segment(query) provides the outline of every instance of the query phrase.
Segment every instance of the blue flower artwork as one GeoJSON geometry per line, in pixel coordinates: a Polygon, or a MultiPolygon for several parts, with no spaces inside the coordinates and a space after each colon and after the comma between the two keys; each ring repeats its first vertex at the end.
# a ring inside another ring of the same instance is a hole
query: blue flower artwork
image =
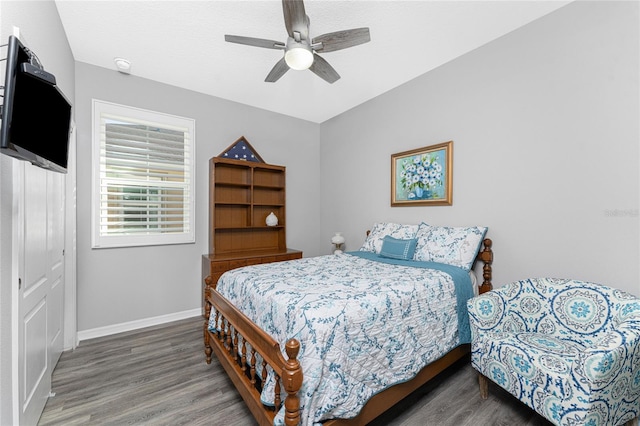
{"type": "Polygon", "coordinates": [[[399,205],[403,203],[413,204],[422,202],[426,204],[451,204],[451,159],[452,141],[443,144],[393,155],[392,160],[392,178],[393,182],[392,205],[399,205]]]}
{"type": "Polygon", "coordinates": [[[443,196],[443,156],[444,152],[440,151],[432,153],[424,154],[402,159],[402,170],[400,173],[400,182],[401,190],[405,191],[407,199],[426,199],[443,196]]]}

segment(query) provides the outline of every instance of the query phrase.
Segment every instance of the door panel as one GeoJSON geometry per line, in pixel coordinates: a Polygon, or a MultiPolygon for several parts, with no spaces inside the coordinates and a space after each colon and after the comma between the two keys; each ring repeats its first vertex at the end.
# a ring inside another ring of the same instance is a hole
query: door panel
{"type": "MultiPolygon", "coordinates": [[[[23,198],[24,224],[22,225],[24,238],[24,268],[21,274],[24,293],[24,300],[30,301],[29,296],[40,286],[46,284],[47,274],[47,262],[42,260],[47,259],[47,239],[48,235],[47,224],[47,177],[45,171],[28,165],[25,169],[22,194],[23,198]]],[[[33,306],[38,300],[31,300],[33,306]]],[[[25,311],[31,310],[28,307],[25,311]]]]}
{"type": "Polygon", "coordinates": [[[19,168],[20,181],[19,210],[23,222],[19,226],[19,239],[20,243],[19,270],[20,283],[19,298],[19,353],[20,425],[36,425],[51,390],[51,373],[62,350],[63,336],[64,252],[64,175],[44,170],[28,164],[21,164],[19,168]]]}
{"type": "MultiPolygon", "coordinates": [[[[35,308],[25,316],[23,325],[25,338],[24,341],[25,363],[28,367],[23,370],[24,377],[22,378],[24,382],[23,392],[21,398],[23,401],[23,407],[44,405],[47,397],[50,386],[50,375],[47,374],[48,368],[47,338],[46,333],[47,319],[46,304],[43,298],[35,308]]],[[[28,418],[25,424],[33,424],[28,418]]]]}
{"type": "Polygon", "coordinates": [[[48,173],[47,209],[48,215],[48,250],[49,266],[48,271],[51,288],[48,298],[48,337],[50,354],[49,363],[53,370],[63,350],[64,291],[64,247],[65,225],[65,201],[64,197],[65,189],[65,175],[58,173],[48,173]]]}

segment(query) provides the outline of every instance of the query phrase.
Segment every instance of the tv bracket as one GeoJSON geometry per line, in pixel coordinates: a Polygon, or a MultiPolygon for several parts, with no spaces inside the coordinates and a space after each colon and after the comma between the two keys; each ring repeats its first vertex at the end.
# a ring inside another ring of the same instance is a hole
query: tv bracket
{"type": "MultiPolygon", "coordinates": [[[[4,107],[4,100],[0,106],[0,119],[4,118],[3,117],[4,107]]],[[[2,93],[0,95],[1,98],[4,98],[4,92],[5,88],[4,85],[0,85],[0,91],[2,91],[2,93]]],[[[7,59],[6,55],[4,58],[0,59],[0,62],[6,61],[7,59]]],[[[3,48],[8,46],[8,44],[2,44],[4,45],[0,45],[0,48],[3,48]]]]}
{"type": "MultiPolygon", "coordinates": [[[[29,62],[23,62],[20,66],[20,70],[27,75],[52,85],[56,85],[56,80],[54,75],[44,70],[43,66],[36,54],[25,46],[25,49],[29,57],[29,62]]],[[[0,105],[0,120],[3,115],[3,105],[0,105]]],[[[0,90],[3,92],[0,97],[4,98],[4,86],[0,86],[0,90]]],[[[0,62],[8,60],[6,56],[0,60],[0,62]]],[[[9,45],[8,44],[0,45],[0,49],[9,45]]]]}

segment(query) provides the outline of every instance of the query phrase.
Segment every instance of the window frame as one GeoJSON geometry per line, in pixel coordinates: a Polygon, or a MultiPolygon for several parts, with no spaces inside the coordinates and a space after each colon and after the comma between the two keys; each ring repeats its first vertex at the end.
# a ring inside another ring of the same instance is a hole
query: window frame
{"type": "Polygon", "coordinates": [[[92,206],[91,232],[92,236],[91,247],[95,249],[106,248],[185,244],[195,243],[195,191],[196,187],[195,180],[196,173],[195,158],[195,150],[196,146],[195,137],[195,120],[189,118],[133,107],[100,100],[92,99],[92,108],[92,206]],[[189,181],[186,187],[189,192],[189,200],[183,205],[190,210],[185,221],[188,221],[188,229],[180,233],[159,233],[139,235],[101,235],[100,223],[101,205],[102,201],[100,192],[101,178],[101,137],[103,130],[102,119],[104,115],[125,121],[144,123],[162,128],[173,129],[185,129],[189,136],[187,141],[189,158],[189,164],[184,168],[189,174],[189,181]]]}

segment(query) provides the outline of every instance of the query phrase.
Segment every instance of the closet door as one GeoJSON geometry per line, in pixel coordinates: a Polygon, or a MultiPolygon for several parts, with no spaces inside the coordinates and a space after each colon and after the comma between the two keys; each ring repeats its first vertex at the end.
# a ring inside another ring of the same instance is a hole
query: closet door
{"type": "Polygon", "coordinates": [[[64,175],[44,170],[25,163],[17,165],[18,215],[17,225],[19,282],[18,303],[18,372],[20,420],[21,425],[36,425],[51,390],[51,375],[62,349],[63,335],[62,331],[64,280],[64,175]]]}

